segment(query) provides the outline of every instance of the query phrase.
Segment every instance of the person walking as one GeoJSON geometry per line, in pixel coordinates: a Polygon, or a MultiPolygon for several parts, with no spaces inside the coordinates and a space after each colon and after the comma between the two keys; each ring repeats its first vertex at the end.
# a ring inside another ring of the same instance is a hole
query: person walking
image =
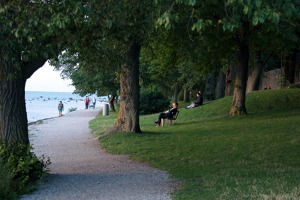
{"type": "Polygon", "coordinates": [[[95,108],[96,102],[96,98],[94,96],[92,99],[93,107],[94,110],[95,108]]]}
{"type": "Polygon", "coordinates": [[[59,101],[58,108],[59,113],[59,117],[63,116],[62,115],[62,111],[64,110],[64,106],[62,102],[63,101],[59,101]]]}
{"type": "Polygon", "coordinates": [[[85,100],[84,98],[85,105],[85,109],[88,109],[89,105],[89,103],[90,101],[88,96],[86,96],[85,100]]]}

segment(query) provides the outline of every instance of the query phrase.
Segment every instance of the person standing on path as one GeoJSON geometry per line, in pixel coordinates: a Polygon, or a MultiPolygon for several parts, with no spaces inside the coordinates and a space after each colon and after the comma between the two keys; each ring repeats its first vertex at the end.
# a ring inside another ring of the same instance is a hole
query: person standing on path
{"type": "Polygon", "coordinates": [[[88,96],[86,96],[85,100],[84,98],[85,105],[85,109],[88,109],[89,105],[89,103],[90,101],[88,96]]]}
{"type": "Polygon", "coordinates": [[[92,99],[93,107],[94,110],[95,108],[96,102],[96,98],[94,96],[92,99]]]}
{"type": "Polygon", "coordinates": [[[64,106],[61,100],[58,105],[59,117],[63,116],[62,115],[62,111],[64,110],[64,106]]]}

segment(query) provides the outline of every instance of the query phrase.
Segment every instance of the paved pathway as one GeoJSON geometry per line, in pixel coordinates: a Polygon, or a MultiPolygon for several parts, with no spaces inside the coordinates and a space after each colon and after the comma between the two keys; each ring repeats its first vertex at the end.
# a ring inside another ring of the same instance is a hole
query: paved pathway
{"type": "Polygon", "coordinates": [[[100,147],[98,142],[90,133],[88,122],[98,114],[99,109],[90,110],[81,110],[70,113],[60,118],[56,118],[45,120],[43,124],[30,126],[30,140],[33,145],[35,153],[40,156],[44,154],[51,158],[50,173],[39,185],[38,190],[29,195],[25,195],[20,199],[49,199],[62,200],[66,199],[73,200],[77,199],[130,200],[152,200],[167,200],[171,199],[170,193],[173,187],[173,183],[167,173],[151,168],[144,164],[130,160],[126,156],[112,155],[107,153],[100,147]]]}

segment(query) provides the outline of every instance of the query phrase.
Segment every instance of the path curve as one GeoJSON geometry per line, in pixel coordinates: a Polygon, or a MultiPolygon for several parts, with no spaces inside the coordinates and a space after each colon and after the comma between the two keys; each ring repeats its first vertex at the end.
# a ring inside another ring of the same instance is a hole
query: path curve
{"type": "Polygon", "coordinates": [[[62,117],[45,120],[42,124],[29,126],[30,140],[36,154],[40,156],[44,154],[51,158],[50,173],[39,185],[38,189],[30,195],[25,195],[20,199],[27,200],[35,199],[72,200],[78,199],[124,200],[171,200],[170,194],[173,187],[173,182],[168,174],[159,170],[151,168],[144,164],[130,160],[127,156],[107,154],[99,145],[98,141],[93,137],[88,126],[88,122],[94,118],[99,113],[99,109],[90,110],[80,110],[68,114],[62,117]]]}

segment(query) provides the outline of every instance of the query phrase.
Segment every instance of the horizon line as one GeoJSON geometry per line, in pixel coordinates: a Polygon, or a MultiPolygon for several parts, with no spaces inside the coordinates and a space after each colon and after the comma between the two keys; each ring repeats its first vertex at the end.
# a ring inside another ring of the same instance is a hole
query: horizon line
{"type": "Polygon", "coordinates": [[[70,93],[74,93],[74,91],[48,91],[34,90],[26,90],[25,88],[25,92],[60,92],[64,93],[62,92],[70,93]]]}

